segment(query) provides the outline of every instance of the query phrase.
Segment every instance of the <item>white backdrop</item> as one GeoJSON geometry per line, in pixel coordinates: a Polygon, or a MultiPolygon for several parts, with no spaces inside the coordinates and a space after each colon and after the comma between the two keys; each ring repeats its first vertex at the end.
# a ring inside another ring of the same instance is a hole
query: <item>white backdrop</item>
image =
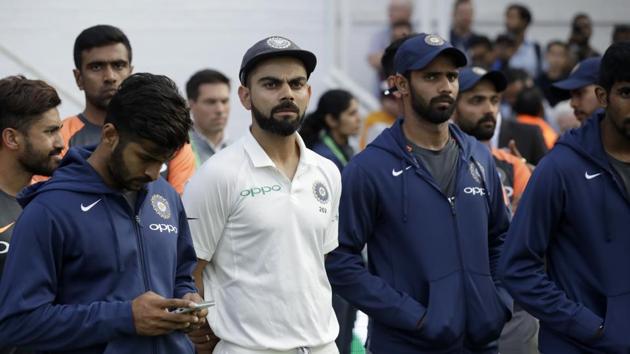
{"type": "MultiPolygon", "coordinates": [[[[187,0],[183,1],[155,0],[112,0],[105,2],[86,0],[0,0],[0,77],[19,73],[49,81],[62,93],[62,116],[75,115],[83,106],[83,95],[75,86],[71,71],[73,67],[72,48],[75,38],[82,29],[97,24],[112,24],[124,30],[130,39],[133,49],[135,70],[164,74],[174,79],[182,89],[190,75],[201,68],[209,67],[224,71],[232,80],[232,114],[227,133],[233,137],[241,135],[250,122],[249,114],[241,107],[236,95],[237,75],[243,53],[254,42],[268,35],[277,34],[289,37],[303,47],[316,53],[319,63],[311,81],[314,96],[309,107],[314,108],[318,97],[326,88],[327,76],[334,65],[340,68],[353,80],[367,90],[371,90],[374,76],[366,61],[366,53],[371,35],[387,24],[386,7],[389,0],[187,0]],[[341,37],[338,28],[346,28],[341,37]]],[[[567,39],[571,17],[579,10],[591,16],[595,25],[592,43],[602,52],[609,44],[613,22],[628,22],[628,0],[531,0],[524,2],[533,10],[534,22],[529,34],[543,44],[552,38],[567,39]]],[[[436,32],[446,36],[449,25],[452,0],[415,0],[414,21],[418,30],[436,32]]],[[[477,0],[475,31],[488,34],[492,38],[502,31],[504,10],[511,0],[477,0]]]]}

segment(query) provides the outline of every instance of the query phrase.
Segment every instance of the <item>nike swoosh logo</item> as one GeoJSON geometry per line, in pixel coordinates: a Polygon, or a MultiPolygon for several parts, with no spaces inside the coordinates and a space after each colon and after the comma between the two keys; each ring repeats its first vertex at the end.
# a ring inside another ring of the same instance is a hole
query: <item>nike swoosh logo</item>
{"type": "Polygon", "coordinates": [[[0,233],[3,233],[11,227],[11,226],[15,224],[15,222],[11,222],[11,223],[5,226],[0,228],[0,233]]]}
{"type": "Polygon", "coordinates": [[[88,211],[98,203],[102,199],[98,199],[98,200],[91,204],[87,206],[83,206],[85,205],[81,204],[81,209],[83,212],[87,212],[88,211]]]}
{"type": "Polygon", "coordinates": [[[584,175],[587,180],[590,180],[599,176],[603,173],[600,173],[602,172],[594,174],[590,175],[589,174],[588,172],[585,172],[585,175],[584,175]]]}
{"type": "Polygon", "coordinates": [[[402,169],[397,171],[398,170],[392,169],[392,174],[395,178],[396,177],[400,175],[404,172],[404,170],[407,170],[411,168],[413,166],[408,166],[403,170],[402,169]]]}

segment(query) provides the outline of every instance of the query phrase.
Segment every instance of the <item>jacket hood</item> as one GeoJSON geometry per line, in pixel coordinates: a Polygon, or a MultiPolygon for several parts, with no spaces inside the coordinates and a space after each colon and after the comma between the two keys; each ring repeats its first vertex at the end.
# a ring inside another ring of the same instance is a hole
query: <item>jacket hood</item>
{"type": "MultiPolygon", "coordinates": [[[[374,140],[369,146],[381,149],[386,151],[400,159],[408,162],[417,167],[417,162],[413,159],[412,155],[408,153],[407,146],[407,140],[403,133],[402,126],[405,118],[399,118],[391,128],[387,129],[374,140]]],[[[449,124],[449,131],[460,147],[465,159],[469,159],[472,152],[472,144],[470,138],[464,133],[454,124],[449,124]]]]}
{"type": "Polygon", "coordinates": [[[49,180],[31,185],[22,190],[17,197],[18,202],[24,207],[36,196],[41,193],[52,190],[66,190],[86,193],[103,194],[116,193],[115,190],[105,185],[102,178],[87,161],[89,157],[94,151],[97,146],[91,146],[87,147],[74,147],[68,150],[62,161],[49,180]]]}

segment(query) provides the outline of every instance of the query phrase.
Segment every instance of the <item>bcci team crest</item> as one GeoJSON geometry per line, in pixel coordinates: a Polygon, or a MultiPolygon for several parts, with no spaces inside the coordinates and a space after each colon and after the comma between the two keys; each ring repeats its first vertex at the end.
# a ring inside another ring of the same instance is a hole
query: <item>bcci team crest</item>
{"type": "Polygon", "coordinates": [[[479,163],[475,162],[470,162],[469,165],[469,172],[473,178],[477,183],[482,184],[482,182],[485,178],[485,170],[483,166],[479,163]]]}
{"type": "Polygon", "coordinates": [[[287,39],[280,37],[269,37],[266,42],[268,46],[269,46],[276,49],[281,49],[288,48],[291,44],[291,42],[287,39]]]}
{"type": "Polygon", "coordinates": [[[322,182],[316,181],[313,185],[313,192],[314,196],[320,203],[325,204],[328,202],[329,198],[329,193],[326,187],[322,182]]]}
{"type": "Polygon", "coordinates": [[[170,207],[167,200],[162,196],[158,194],[154,194],[151,198],[151,203],[154,210],[158,215],[164,219],[170,219],[171,215],[170,207]]]}
{"type": "Polygon", "coordinates": [[[445,41],[440,36],[432,34],[430,34],[424,38],[425,43],[431,46],[441,46],[445,44],[445,41]]]}

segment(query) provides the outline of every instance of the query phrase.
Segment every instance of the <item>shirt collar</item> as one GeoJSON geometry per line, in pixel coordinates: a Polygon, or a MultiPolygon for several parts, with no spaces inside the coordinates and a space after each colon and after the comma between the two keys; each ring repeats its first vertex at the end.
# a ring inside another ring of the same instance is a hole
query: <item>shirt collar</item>
{"type": "MultiPolygon", "coordinates": [[[[275,165],[264,150],[253,136],[249,128],[246,135],[244,138],[244,147],[250,159],[255,167],[275,167],[275,165]]],[[[300,151],[300,156],[299,165],[305,164],[308,165],[316,165],[317,161],[315,153],[307,148],[303,140],[299,134],[295,133],[300,151]]]]}

